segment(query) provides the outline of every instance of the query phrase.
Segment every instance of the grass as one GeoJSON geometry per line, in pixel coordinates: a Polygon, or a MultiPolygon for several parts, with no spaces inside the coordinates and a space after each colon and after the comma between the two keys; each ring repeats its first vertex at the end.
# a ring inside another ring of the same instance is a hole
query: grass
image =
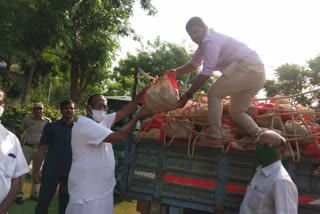
{"type": "MultiPolygon", "coordinates": [[[[36,202],[32,200],[28,200],[30,193],[31,188],[30,177],[31,176],[27,175],[26,182],[24,186],[24,200],[25,198],[24,204],[20,205],[19,205],[14,202],[10,209],[9,210],[9,214],[33,214],[35,210],[36,204],[38,202],[36,202]]],[[[114,214],[137,214],[140,213],[136,211],[136,201],[131,202],[115,200],[114,210],[114,214]]],[[[56,193],[52,201],[51,201],[49,209],[48,214],[57,214],[58,212],[58,197],[57,193],[56,193]]]]}

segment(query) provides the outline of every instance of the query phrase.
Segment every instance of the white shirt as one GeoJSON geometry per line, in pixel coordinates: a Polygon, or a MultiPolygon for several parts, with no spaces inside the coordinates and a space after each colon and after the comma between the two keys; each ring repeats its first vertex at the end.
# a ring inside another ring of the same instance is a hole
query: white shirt
{"type": "Polygon", "coordinates": [[[283,166],[280,160],[270,165],[265,167],[258,167],[256,173],[248,187],[243,201],[240,208],[240,214],[297,214],[298,202],[298,193],[296,185],[294,184],[289,175],[283,166]]]}
{"type": "Polygon", "coordinates": [[[13,133],[9,131],[0,123],[0,205],[6,197],[10,190],[11,186],[11,179],[16,178],[30,171],[28,167],[27,163],[22,151],[21,146],[18,139],[13,133]]]}
{"type": "Polygon", "coordinates": [[[83,116],[78,118],[78,120],[74,125],[72,129],[72,138],[71,142],[72,150],[72,162],[71,169],[69,174],[68,187],[71,203],[79,204],[83,204],[84,200],[89,201],[98,199],[112,192],[116,183],[114,174],[115,164],[114,156],[111,143],[101,142],[112,132],[110,129],[114,121],[117,113],[113,113],[106,116],[100,124],[89,118],[83,116]]]}

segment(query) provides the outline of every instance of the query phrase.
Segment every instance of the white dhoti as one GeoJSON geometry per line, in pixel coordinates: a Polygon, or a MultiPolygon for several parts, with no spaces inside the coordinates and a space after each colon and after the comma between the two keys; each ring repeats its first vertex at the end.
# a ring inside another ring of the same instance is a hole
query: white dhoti
{"type": "Polygon", "coordinates": [[[85,200],[83,204],[76,204],[69,202],[67,207],[66,210],[66,214],[113,214],[113,205],[114,207],[113,200],[113,192],[112,192],[107,195],[95,200],[90,201],[86,201],[85,200]]]}

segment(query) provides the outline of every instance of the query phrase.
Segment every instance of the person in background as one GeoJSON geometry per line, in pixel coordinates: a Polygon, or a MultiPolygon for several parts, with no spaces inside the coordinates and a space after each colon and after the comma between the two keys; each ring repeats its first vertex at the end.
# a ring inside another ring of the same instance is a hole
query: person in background
{"type": "Polygon", "coordinates": [[[288,173],[281,163],[281,159],[285,151],[285,139],[274,131],[267,131],[262,133],[258,140],[255,151],[255,154],[257,161],[260,165],[257,169],[257,171],[250,183],[248,187],[244,198],[240,208],[240,214],[298,214],[298,193],[296,185],[293,182],[288,173]]]}
{"type": "Polygon", "coordinates": [[[67,214],[86,214],[90,213],[99,214],[113,214],[113,191],[116,183],[114,174],[115,166],[115,161],[111,143],[115,143],[119,142],[133,130],[137,121],[151,115],[146,113],[143,106],[136,116],[116,132],[110,130],[112,125],[125,118],[135,110],[148,87],[141,92],[129,103],[125,107],[119,111],[106,115],[107,109],[107,99],[101,94],[92,95],[88,100],[86,108],[87,115],[79,117],[72,130],[72,138],[71,142],[72,150],[72,163],[68,182],[68,186],[70,198],[66,211],[67,214]]]}
{"type": "MultiPolygon", "coordinates": [[[[25,116],[22,121],[19,131],[19,139],[22,144],[22,149],[28,164],[28,166],[32,160],[33,162],[33,169],[35,164],[37,152],[40,144],[40,140],[44,126],[48,123],[51,122],[50,118],[43,116],[44,111],[44,107],[42,103],[35,103],[33,107],[33,113],[25,116]]],[[[25,180],[25,174],[20,178],[16,202],[18,204],[24,204],[23,195],[23,187],[25,180]]],[[[32,184],[32,189],[30,199],[37,201],[38,199],[38,184],[32,184]]]]}
{"type": "Polygon", "coordinates": [[[196,91],[202,87],[212,75],[214,71],[220,71],[222,74],[212,85],[208,90],[208,122],[210,134],[211,135],[197,142],[197,145],[202,146],[222,145],[221,121],[222,113],[222,99],[230,95],[230,108],[229,113],[232,120],[243,129],[247,131],[250,136],[255,139],[261,131],[255,122],[246,112],[250,104],[259,90],[263,88],[265,81],[265,73],[264,66],[257,53],[242,43],[230,37],[217,32],[207,26],[200,17],[193,17],[186,23],[186,30],[192,40],[199,46],[190,61],[186,64],[178,68],[169,71],[177,75],[186,74],[195,71],[203,61],[203,66],[202,71],[190,88],[185,94],[180,97],[180,107],[183,107],[196,91]]]}
{"type": "Polygon", "coordinates": [[[41,184],[38,203],[37,204],[35,212],[37,214],[44,214],[48,213],[48,209],[51,201],[56,191],[58,185],[59,183],[59,214],[64,214],[69,200],[68,188],[67,187],[68,177],[72,161],[71,140],[71,134],[74,123],[75,107],[75,103],[71,100],[63,100],[60,105],[60,111],[62,115],[61,119],[51,123],[49,123],[44,127],[40,142],[40,146],[38,151],[33,174],[33,183],[38,184],[41,178],[41,184]],[[41,177],[40,174],[40,170],[41,164],[46,153],[46,158],[42,170],[41,177]]]}
{"type": "MultiPolygon", "coordinates": [[[[17,137],[13,133],[9,131],[0,123],[0,214],[6,214],[15,199],[18,187],[19,177],[20,176],[30,171],[27,163],[22,151],[21,146],[17,137]]],[[[0,88],[0,118],[2,115],[4,110],[5,104],[5,94],[4,90],[0,88]]]]}

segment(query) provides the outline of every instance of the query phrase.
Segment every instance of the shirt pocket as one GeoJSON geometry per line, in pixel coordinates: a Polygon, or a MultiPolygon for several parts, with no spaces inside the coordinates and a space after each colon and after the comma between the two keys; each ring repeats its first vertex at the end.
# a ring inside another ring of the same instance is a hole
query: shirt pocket
{"type": "Polygon", "coordinates": [[[251,189],[250,194],[249,194],[247,199],[248,203],[248,207],[250,207],[252,211],[253,210],[257,210],[257,213],[262,202],[264,198],[264,193],[259,192],[253,187],[251,187],[251,189]]]}
{"type": "Polygon", "coordinates": [[[1,170],[3,170],[5,177],[10,178],[12,178],[14,174],[14,170],[16,165],[16,158],[12,157],[8,155],[6,155],[3,159],[2,161],[1,159],[1,165],[0,163],[1,170]]]}

